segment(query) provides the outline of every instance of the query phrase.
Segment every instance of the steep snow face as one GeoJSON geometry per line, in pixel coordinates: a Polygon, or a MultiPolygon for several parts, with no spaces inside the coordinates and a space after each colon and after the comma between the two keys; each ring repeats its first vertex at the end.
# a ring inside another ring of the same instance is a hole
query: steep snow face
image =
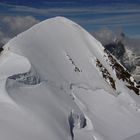
{"type": "MultiPolygon", "coordinates": [[[[125,70],[108,52],[106,52],[100,43],[81,27],[75,23],[63,17],[57,17],[42,22],[34,26],[25,32],[17,36],[4,46],[4,50],[0,57],[1,67],[0,76],[4,76],[3,83],[1,88],[2,92],[11,102],[4,102],[0,107],[0,111],[3,113],[0,116],[0,140],[8,140],[12,139],[17,140],[71,140],[121,140],[126,139],[140,133],[140,99],[133,91],[136,87],[132,77],[125,70]],[[131,90],[126,87],[131,85],[131,90]],[[3,55],[6,51],[7,56],[3,55]],[[124,72],[121,74],[118,72],[124,72]]],[[[2,102],[3,98],[0,98],[0,102],[2,102]]]]}
{"type": "Polygon", "coordinates": [[[104,82],[99,83],[92,80],[100,77],[92,71],[98,71],[91,64],[92,59],[95,57],[99,57],[98,59],[102,60],[103,53],[103,48],[99,42],[93,38],[87,33],[81,27],[65,18],[57,17],[58,18],[48,20],[43,22],[32,28],[29,31],[19,35],[14,39],[9,42],[6,46],[10,48],[11,51],[27,57],[36,70],[39,71],[40,76],[42,80],[46,80],[50,79],[50,80],[60,84],[67,83],[65,82],[77,83],[81,80],[83,82],[91,80],[90,81],[89,84],[101,87],[104,86],[104,82]],[[86,80],[87,77],[89,80],[86,80]]]}

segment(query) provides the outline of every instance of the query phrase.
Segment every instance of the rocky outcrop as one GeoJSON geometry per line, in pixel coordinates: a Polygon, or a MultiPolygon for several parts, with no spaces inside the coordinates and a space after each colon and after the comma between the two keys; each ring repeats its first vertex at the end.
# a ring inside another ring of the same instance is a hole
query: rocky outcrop
{"type": "Polygon", "coordinates": [[[97,31],[97,32],[93,34],[102,44],[105,48],[106,49],[114,56],[119,60],[124,67],[132,74],[135,79],[137,83],[140,87],[140,64],[139,49],[139,39],[133,39],[128,37],[122,32],[116,32],[116,33],[108,29],[102,29],[104,30],[97,31]]]}
{"type": "Polygon", "coordinates": [[[117,62],[117,61],[110,53],[106,48],[104,51],[106,53],[109,60],[109,63],[113,70],[115,70],[116,75],[118,79],[126,82],[126,86],[131,90],[133,90],[138,96],[139,94],[139,90],[135,81],[132,77],[131,74],[126,70],[128,69],[125,69],[122,65],[117,62]]]}
{"type": "Polygon", "coordinates": [[[99,69],[101,73],[102,71],[102,75],[106,82],[114,89],[116,89],[115,81],[111,76],[107,69],[102,65],[98,59],[96,61],[96,65],[99,69]]]}
{"type": "Polygon", "coordinates": [[[0,54],[4,49],[3,48],[3,44],[0,43],[0,54]]]}

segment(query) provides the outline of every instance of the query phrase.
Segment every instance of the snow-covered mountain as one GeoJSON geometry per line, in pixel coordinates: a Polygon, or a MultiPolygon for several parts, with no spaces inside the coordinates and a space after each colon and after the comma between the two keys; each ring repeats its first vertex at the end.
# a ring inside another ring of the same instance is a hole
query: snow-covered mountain
{"type": "Polygon", "coordinates": [[[140,84],[140,51],[139,47],[140,41],[137,39],[133,39],[126,36],[123,32],[117,33],[115,33],[107,29],[103,29],[103,30],[98,31],[95,33],[92,34],[99,40],[100,40],[104,47],[116,57],[121,63],[133,76],[137,82],[138,83],[140,84]]]}
{"type": "Polygon", "coordinates": [[[139,90],[134,80],[127,70],[101,45],[102,44],[81,27],[75,23],[63,17],[56,17],[42,22],[34,26],[28,30],[20,34],[5,45],[0,55],[0,114],[0,140],[72,140],[129,140],[135,138],[140,139],[140,103],[139,90]]]}

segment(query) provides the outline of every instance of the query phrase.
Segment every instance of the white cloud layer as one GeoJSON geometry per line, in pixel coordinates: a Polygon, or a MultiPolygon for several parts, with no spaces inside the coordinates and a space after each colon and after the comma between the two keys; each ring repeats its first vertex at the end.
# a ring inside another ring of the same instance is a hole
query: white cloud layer
{"type": "Polygon", "coordinates": [[[122,30],[123,29],[119,29],[115,31],[117,32],[111,30],[107,28],[102,28],[104,29],[101,29],[98,31],[92,33],[92,35],[96,38],[104,45],[112,43],[117,39],[120,40],[122,40],[125,45],[125,47],[129,49],[137,55],[139,56],[140,54],[140,50],[139,43],[140,45],[140,40],[136,38],[129,38],[126,33],[126,35],[125,35],[122,30]],[[125,37],[122,36],[122,32],[123,33],[125,37]]]}
{"type": "Polygon", "coordinates": [[[133,5],[128,4],[126,5],[125,3],[125,7],[124,9],[124,5],[118,4],[117,4],[110,6],[99,6],[93,5],[87,8],[88,7],[59,7],[55,8],[57,7],[49,8],[51,7],[43,8],[38,8],[26,6],[16,5],[11,5],[0,3],[0,5],[8,6],[11,11],[22,12],[26,12],[38,14],[42,14],[43,15],[55,13],[72,15],[74,14],[78,14],[82,12],[86,14],[88,13],[103,14],[116,13],[120,14],[121,13],[125,14],[134,13],[139,13],[140,11],[140,5],[133,4],[133,5]]]}
{"type": "Polygon", "coordinates": [[[8,42],[6,41],[18,34],[26,30],[35,24],[39,22],[38,20],[31,16],[14,16],[16,17],[8,16],[4,16],[6,17],[2,17],[0,21],[0,24],[2,28],[0,30],[0,42],[5,42],[3,43],[8,42]]]}

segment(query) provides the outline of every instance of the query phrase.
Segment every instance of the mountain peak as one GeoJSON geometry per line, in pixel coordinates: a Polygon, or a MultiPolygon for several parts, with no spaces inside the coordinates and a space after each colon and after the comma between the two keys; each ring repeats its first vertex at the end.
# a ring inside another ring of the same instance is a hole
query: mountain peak
{"type": "MultiPolygon", "coordinates": [[[[5,140],[16,139],[18,135],[20,140],[24,140],[26,135],[26,140],[36,140],[40,139],[44,140],[49,139],[53,140],[72,139],[83,140],[100,139],[111,140],[122,140],[139,133],[140,128],[139,103],[136,97],[140,97],[134,93],[135,90],[138,95],[140,91],[136,88],[134,80],[124,67],[120,65],[118,61],[107,51],[104,48],[99,41],[98,41],[79,25],[63,17],[56,17],[44,21],[36,25],[14,38],[5,45],[0,57],[1,68],[0,75],[4,75],[1,80],[2,83],[0,89],[4,95],[0,100],[2,102],[4,97],[5,106],[0,108],[5,113],[0,116],[0,119],[8,131],[8,135],[0,131],[0,136],[5,140]],[[6,119],[9,123],[2,121],[6,119]],[[131,126],[128,130],[126,126],[131,126]],[[133,117],[132,112],[135,112],[133,117]]],[[[1,124],[0,130],[3,130],[1,126],[1,124]]]]}
{"type": "MultiPolygon", "coordinates": [[[[48,79],[55,82],[59,81],[60,85],[64,83],[63,78],[70,83],[76,83],[80,80],[87,79],[89,80],[88,85],[93,86],[89,83],[93,81],[86,76],[90,73],[92,75],[98,74],[94,78],[100,79],[99,73],[97,67],[99,63],[102,65],[102,69],[100,66],[100,71],[102,71],[102,78],[107,78],[105,81],[114,88],[118,92],[120,92],[116,84],[119,82],[115,82],[123,78],[117,75],[122,72],[125,73],[125,69],[120,65],[118,61],[107,52],[106,51],[99,41],[98,41],[86,31],[79,25],[72,21],[64,17],[56,17],[44,21],[34,26],[25,32],[20,34],[9,42],[5,47],[8,47],[10,51],[14,52],[27,57],[36,70],[39,71],[42,81],[48,79]],[[114,70],[114,65],[120,66],[121,71],[116,69],[115,68],[116,74],[112,73],[112,70],[114,70]],[[48,68],[41,65],[49,65],[48,68]],[[108,76],[103,75],[105,71],[108,76]],[[81,59],[83,62],[85,63],[81,63],[81,59]],[[35,62],[43,62],[41,63],[37,63],[35,62]],[[69,75],[66,75],[68,71],[69,75]],[[116,75],[118,79],[116,79],[116,75]],[[44,58],[43,55],[41,55],[44,54],[44,58]],[[61,79],[60,77],[61,74],[61,79]]],[[[106,88],[107,84],[104,84],[104,80],[99,85],[98,81],[94,86],[105,88],[106,88]]],[[[130,81],[127,86],[127,87],[131,85],[130,83],[133,83],[133,87],[135,85],[131,79],[130,80],[131,75],[129,75],[129,80],[128,77],[122,77],[128,81],[130,81]]],[[[134,87],[130,89],[137,88],[134,87]]],[[[139,94],[139,91],[136,92],[139,94]]]]}

